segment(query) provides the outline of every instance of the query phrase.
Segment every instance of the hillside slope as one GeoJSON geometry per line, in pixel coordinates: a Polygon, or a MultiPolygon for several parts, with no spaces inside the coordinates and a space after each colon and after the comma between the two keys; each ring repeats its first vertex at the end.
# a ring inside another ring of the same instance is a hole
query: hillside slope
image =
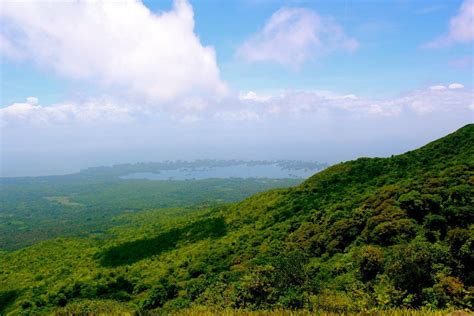
{"type": "Polygon", "coordinates": [[[474,125],[470,124],[454,133],[414,151],[388,158],[363,158],[333,166],[313,176],[296,188],[267,191],[227,207],[182,214],[175,210],[150,212],[132,215],[133,224],[114,228],[115,238],[107,240],[75,239],[60,239],[48,241],[14,252],[0,254],[0,309],[7,313],[31,312],[47,313],[66,305],[82,310],[98,304],[110,305],[110,300],[119,301],[117,308],[129,310],[174,310],[202,305],[215,308],[271,309],[275,308],[314,309],[338,312],[371,308],[410,307],[444,308],[449,307],[473,308],[474,225],[474,125]]]}

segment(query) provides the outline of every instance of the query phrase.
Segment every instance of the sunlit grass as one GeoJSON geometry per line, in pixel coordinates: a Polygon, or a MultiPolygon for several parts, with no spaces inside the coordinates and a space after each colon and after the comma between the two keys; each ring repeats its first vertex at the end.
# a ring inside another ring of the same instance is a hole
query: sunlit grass
{"type": "Polygon", "coordinates": [[[180,316],[264,316],[307,316],[311,315],[322,316],[417,316],[465,316],[474,315],[471,311],[453,310],[408,309],[372,310],[353,312],[337,312],[319,311],[297,310],[286,310],[282,309],[253,311],[233,309],[215,309],[203,306],[171,312],[165,312],[160,309],[152,311],[146,311],[138,312],[126,304],[111,300],[79,300],[55,310],[52,314],[56,316],[77,315],[85,316],[100,315],[115,315],[126,316],[157,315],[180,316]]]}
{"type": "Polygon", "coordinates": [[[79,300],[64,307],[55,310],[51,315],[59,316],[76,315],[80,316],[99,315],[106,315],[129,316],[136,315],[138,314],[124,304],[111,300],[102,300],[98,301],[92,300],[79,300]]]}
{"type": "Polygon", "coordinates": [[[189,316],[267,316],[308,316],[312,315],[323,316],[412,316],[463,316],[474,315],[472,312],[465,311],[435,310],[396,309],[379,311],[343,312],[339,313],[320,311],[302,311],[285,310],[263,311],[256,311],[234,310],[230,309],[224,310],[198,310],[190,309],[177,311],[172,313],[154,312],[148,312],[140,313],[130,310],[124,305],[118,304],[115,302],[108,304],[101,303],[97,304],[90,302],[78,302],[57,310],[52,314],[56,316],[77,315],[85,316],[94,315],[118,315],[122,316],[149,315],[189,316]]]}
{"type": "Polygon", "coordinates": [[[203,311],[190,309],[176,312],[169,315],[196,316],[212,316],[216,315],[223,316],[264,316],[268,315],[277,316],[305,316],[309,315],[330,316],[376,316],[380,315],[389,316],[426,316],[424,315],[433,316],[443,316],[447,315],[452,316],[463,316],[474,315],[474,314],[466,311],[432,310],[399,309],[379,311],[344,312],[339,313],[320,311],[299,311],[285,310],[263,311],[245,311],[239,310],[203,311]]]}

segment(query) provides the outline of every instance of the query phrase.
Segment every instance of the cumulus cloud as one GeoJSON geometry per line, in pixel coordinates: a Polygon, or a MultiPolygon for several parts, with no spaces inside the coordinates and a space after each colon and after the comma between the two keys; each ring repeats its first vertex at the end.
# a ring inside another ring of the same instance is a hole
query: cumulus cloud
{"type": "Polygon", "coordinates": [[[447,86],[443,85],[437,85],[431,86],[428,88],[432,91],[440,91],[448,89],[460,89],[464,88],[464,85],[459,83],[452,83],[447,86]]]}
{"type": "Polygon", "coordinates": [[[333,18],[322,17],[312,10],[301,8],[281,8],[272,15],[263,28],[253,35],[240,46],[237,51],[237,56],[249,62],[257,62],[268,61],[291,66],[298,66],[306,61],[334,50],[343,50],[351,52],[357,49],[359,45],[356,39],[347,36],[342,27],[333,18]]]}
{"type": "Polygon", "coordinates": [[[433,91],[446,90],[446,86],[442,85],[435,85],[428,88],[433,91]]]}
{"type": "Polygon", "coordinates": [[[38,98],[34,97],[27,97],[26,102],[31,105],[33,106],[38,104],[39,101],[38,98]]]}
{"type": "Polygon", "coordinates": [[[185,0],[175,0],[173,8],[169,11],[156,14],[152,12],[138,0],[108,1],[79,1],[55,2],[35,1],[21,2],[7,1],[2,3],[0,30],[0,53],[6,57],[31,60],[47,69],[52,69],[65,77],[85,80],[129,92],[134,95],[153,102],[170,101],[184,97],[205,94],[220,95],[226,91],[226,85],[220,78],[214,49],[209,46],[203,46],[194,32],[194,19],[192,6],[185,0]]]}
{"type": "Polygon", "coordinates": [[[449,29],[447,33],[428,43],[423,46],[430,48],[436,48],[450,45],[458,43],[468,43],[474,41],[474,0],[464,0],[461,6],[457,15],[451,19],[449,25],[449,29]]]}
{"type": "Polygon", "coordinates": [[[464,88],[464,85],[459,83],[453,83],[449,84],[448,88],[451,89],[460,89],[464,88]]]}
{"type": "Polygon", "coordinates": [[[251,100],[259,102],[263,102],[268,101],[271,97],[272,96],[264,95],[257,95],[257,93],[253,91],[249,91],[247,92],[241,92],[239,95],[239,99],[242,100],[251,100]]]}

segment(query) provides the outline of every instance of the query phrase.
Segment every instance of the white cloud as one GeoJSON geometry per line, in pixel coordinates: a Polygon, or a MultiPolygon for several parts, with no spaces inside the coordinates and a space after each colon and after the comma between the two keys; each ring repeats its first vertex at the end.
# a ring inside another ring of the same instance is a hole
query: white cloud
{"type": "Polygon", "coordinates": [[[448,88],[451,89],[460,89],[464,88],[464,85],[463,85],[459,83],[452,83],[450,84],[449,84],[448,88]]]}
{"type": "Polygon", "coordinates": [[[270,117],[274,116],[291,117],[303,117],[330,116],[334,118],[347,117],[363,117],[382,116],[386,117],[404,115],[423,115],[431,113],[462,112],[470,111],[470,106],[474,97],[474,91],[467,89],[462,89],[464,85],[457,83],[449,84],[449,90],[444,86],[435,86],[424,89],[415,90],[395,98],[377,99],[364,98],[351,94],[338,94],[327,91],[288,91],[269,98],[263,102],[250,99],[241,100],[243,105],[255,111],[259,117],[270,117]]]}
{"type": "Polygon", "coordinates": [[[105,98],[93,100],[89,100],[80,104],[73,102],[67,102],[46,106],[38,105],[38,99],[34,97],[28,97],[26,102],[14,103],[4,108],[0,108],[0,126],[15,126],[30,125],[35,126],[78,123],[83,124],[110,122],[127,122],[131,120],[131,110],[125,106],[118,105],[113,101],[105,98]]]}
{"type": "Polygon", "coordinates": [[[433,91],[435,91],[446,90],[446,86],[442,85],[434,85],[436,86],[431,86],[429,89],[433,91]]]}
{"type": "Polygon", "coordinates": [[[0,13],[0,51],[4,56],[31,60],[43,67],[54,70],[65,77],[85,80],[124,91],[152,102],[170,101],[183,97],[207,94],[219,95],[225,92],[227,88],[220,78],[214,48],[207,46],[203,46],[194,32],[194,20],[192,6],[185,0],[175,0],[173,10],[157,14],[150,11],[139,1],[131,0],[115,1],[79,1],[59,2],[36,1],[20,2],[8,1],[2,3],[0,13]]]}
{"type": "Polygon", "coordinates": [[[449,38],[454,41],[463,43],[468,42],[474,40],[474,0],[465,0],[461,6],[459,14],[453,18],[450,22],[449,38]]]}
{"type": "Polygon", "coordinates": [[[436,90],[428,89],[422,89],[413,91],[394,100],[394,104],[407,110],[411,109],[421,115],[432,113],[445,113],[449,112],[454,113],[470,113],[469,105],[474,96],[474,91],[465,89],[455,89],[451,88],[449,89],[436,90]]]}
{"type": "Polygon", "coordinates": [[[238,56],[249,62],[254,62],[269,61],[285,65],[298,66],[306,61],[334,50],[339,50],[353,51],[357,49],[359,45],[356,39],[347,36],[342,28],[337,22],[330,18],[322,17],[312,10],[301,8],[281,8],[272,15],[261,30],[254,34],[240,46],[237,52],[238,56]]]}
{"type": "Polygon", "coordinates": [[[253,91],[249,91],[245,93],[241,92],[239,95],[239,99],[242,100],[251,100],[259,102],[263,102],[268,100],[272,97],[271,96],[265,95],[259,95],[255,92],[253,91]]]}
{"type": "Polygon", "coordinates": [[[449,29],[447,33],[428,43],[423,46],[430,48],[435,48],[439,47],[446,46],[458,43],[468,43],[474,41],[474,0],[464,0],[461,6],[457,15],[451,19],[449,25],[449,29]]]}
{"type": "Polygon", "coordinates": [[[38,98],[34,97],[27,97],[26,101],[27,101],[28,104],[33,105],[33,106],[38,104],[39,101],[38,98]]]}

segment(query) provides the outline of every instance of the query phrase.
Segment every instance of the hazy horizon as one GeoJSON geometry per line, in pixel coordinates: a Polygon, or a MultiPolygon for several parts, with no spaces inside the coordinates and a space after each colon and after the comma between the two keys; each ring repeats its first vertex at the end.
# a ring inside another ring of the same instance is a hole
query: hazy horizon
{"type": "MultiPolygon", "coordinates": [[[[162,153],[149,149],[135,150],[131,153],[124,152],[119,150],[115,151],[107,150],[103,152],[96,149],[90,152],[79,151],[65,153],[61,156],[56,158],[48,152],[42,152],[36,151],[37,155],[33,158],[35,163],[29,166],[32,160],[32,156],[27,156],[23,160],[21,152],[11,156],[15,157],[14,161],[5,161],[5,155],[2,160],[2,168],[0,168],[0,177],[25,177],[60,175],[75,173],[81,170],[93,167],[141,163],[171,161],[191,161],[204,159],[217,160],[243,160],[248,161],[252,160],[267,161],[282,160],[315,161],[322,163],[326,163],[330,165],[363,157],[387,157],[400,154],[420,147],[458,129],[444,131],[440,131],[438,135],[432,136],[433,132],[417,139],[379,139],[369,144],[353,144],[347,146],[340,142],[329,144],[331,150],[327,153],[312,151],[307,149],[301,150],[294,149],[284,153],[277,145],[270,149],[267,145],[265,152],[256,150],[250,154],[239,155],[232,152],[232,148],[227,148],[227,153],[222,151],[220,156],[215,152],[215,148],[208,148],[199,154],[174,154],[170,151],[162,153]],[[116,158],[110,158],[112,154],[116,158]]],[[[296,146],[304,146],[304,144],[296,144],[296,146]]],[[[322,143],[320,148],[325,149],[322,143]]]]}

